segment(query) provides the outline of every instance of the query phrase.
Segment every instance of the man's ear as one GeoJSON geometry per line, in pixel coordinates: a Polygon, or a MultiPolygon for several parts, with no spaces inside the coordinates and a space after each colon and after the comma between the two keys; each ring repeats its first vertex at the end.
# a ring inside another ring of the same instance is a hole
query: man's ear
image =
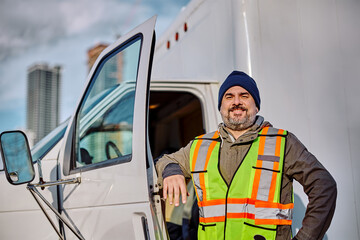
{"type": "Polygon", "coordinates": [[[258,114],[259,110],[256,106],[256,114],[257,112],[258,114]]]}

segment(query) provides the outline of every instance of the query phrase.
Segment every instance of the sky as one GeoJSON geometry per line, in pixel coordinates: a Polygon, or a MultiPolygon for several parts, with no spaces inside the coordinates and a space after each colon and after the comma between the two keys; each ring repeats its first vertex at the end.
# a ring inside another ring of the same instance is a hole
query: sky
{"type": "Polygon", "coordinates": [[[62,65],[61,101],[60,112],[60,122],[69,117],[73,112],[84,89],[87,76],[87,50],[98,43],[113,43],[117,36],[127,33],[133,28],[155,15],[158,16],[155,30],[158,38],[172,22],[184,6],[186,6],[189,0],[178,0],[174,1],[164,0],[59,0],[21,0],[17,1],[9,0],[0,0],[0,131],[26,128],[27,68],[36,63],[46,63],[50,66],[62,65]]]}

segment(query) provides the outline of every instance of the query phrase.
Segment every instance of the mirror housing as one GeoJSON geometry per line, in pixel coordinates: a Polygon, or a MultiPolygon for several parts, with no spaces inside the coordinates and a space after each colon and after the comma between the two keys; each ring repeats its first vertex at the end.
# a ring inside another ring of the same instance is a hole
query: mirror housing
{"type": "Polygon", "coordinates": [[[31,153],[29,147],[27,138],[25,134],[21,131],[7,131],[0,134],[0,150],[3,163],[5,170],[6,176],[9,183],[16,185],[32,182],[35,176],[35,173],[33,165],[31,153]]]}

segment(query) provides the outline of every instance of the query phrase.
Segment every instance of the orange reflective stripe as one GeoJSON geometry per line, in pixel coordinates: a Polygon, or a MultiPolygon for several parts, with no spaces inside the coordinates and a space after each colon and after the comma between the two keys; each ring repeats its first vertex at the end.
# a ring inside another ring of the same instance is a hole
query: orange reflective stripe
{"type": "Polygon", "coordinates": [[[201,135],[196,138],[202,138],[206,135],[204,134],[201,135]]]}
{"type": "MultiPolygon", "coordinates": [[[[275,155],[276,156],[280,157],[278,156],[280,156],[281,144],[282,137],[281,136],[277,136],[276,139],[275,155]]],[[[280,129],[277,134],[278,134],[282,135],[284,131],[285,130],[280,129]]]]}
{"type": "MultiPolygon", "coordinates": [[[[191,170],[192,171],[196,170],[195,169],[197,159],[199,151],[202,141],[203,140],[197,140],[197,141],[193,155],[191,170]]],[[[195,187],[195,193],[197,197],[197,199],[199,199],[198,190],[195,186],[194,189],[195,187]]]]}
{"type": "MultiPolygon", "coordinates": [[[[252,195],[251,197],[254,199],[258,198],[257,197],[257,194],[260,181],[261,171],[261,169],[256,169],[255,172],[254,180],[253,184],[252,195]]],[[[261,168],[262,164],[262,162],[261,160],[257,160],[256,165],[257,168],[261,168]]],[[[260,139],[260,143],[261,143],[263,139],[265,143],[265,138],[261,137],[260,139]]],[[[260,153],[260,149],[264,149],[259,147],[259,155],[263,155],[261,154],[260,153]]]]}
{"type": "MultiPolygon", "coordinates": [[[[259,149],[258,153],[259,155],[263,155],[264,154],[264,150],[266,137],[264,136],[260,136],[259,141],[259,149]]],[[[266,135],[269,129],[269,127],[265,127],[261,132],[261,135],[266,135]]]]}
{"type": "Polygon", "coordinates": [[[208,163],[210,159],[212,153],[215,147],[218,143],[219,142],[214,141],[210,144],[209,149],[210,150],[208,150],[206,159],[205,163],[204,170],[207,169],[208,163]]]}
{"type": "Polygon", "coordinates": [[[198,206],[201,207],[209,206],[218,205],[224,205],[225,203],[225,199],[217,199],[213,200],[210,200],[198,202],[198,206]]]}
{"type": "Polygon", "coordinates": [[[203,200],[206,200],[206,194],[205,181],[205,177],[204,175],[206,174],[202,173],[199,173],[199,176],[200,186],[202,190],[203,194],[203,200]]]}
{"type": "Polygon", "coordinates": [[[255,219],[255,214],[249,213],[227,213],[227,218],[240,218],[255,219]]]}
{"type": "Polygon", "coordinates": [[[219,216],[217,217],[207,217],[209,218],[200,217],[199,220],[200,223],[204,223],[219,222],[224,222],[225,220],[225,216],[219,216]]]}
{"type": "MultiPolygon", "coordinates": [[[[261,169],[256,169],[255,171],[255,175],[253,185],[252,194],[251,198],[253,199],[255,199],[257,198],[257,194],[260,181],[261,171],[261,169]]],[[[265,143],[266,137],[264,136],[260,136],[259,138],[259,142],[258,155],[263,155],[264,153],[265,143]]],[[[261,168],[262,166],[262,162],[261,160],[257,160],[256,166],[257,168],[261,168]]],[[[269,127],[264,127],[261,133],[262,134],[266,135],[266,134],[268,131],[269,127]]]]}
{"type": "MultiPolygon", "coordinates": [[[[272,178],[270,188],[268,200],[269,202],[273,202],[274,200],[275,193],[276,189],[277,175],[280,173],[274,172],[273,171],[272,178]]],[[[274,162],[273,170],[278,171],[279,169],[279,162],[274,162]]]]}
{"type": "Polygon", "coordinates": [[[191,165],[192,169],[190,170],[194,171],[195,170],[196,162],[198,155],[199,151],[202,141],[203,140],[197,140],[196,146],[193,154],[192,167],[191,165]]]}
{"type": "MultiPolygon", "coordinates": [[[[275,172],[272,175],[272,177],[269,194],[268,200],[269,202],[273,202],[276,189],[277,175],[279,174],[275,172]]],[[[275,155],[275,156],[280,157],[281,147],[282,138],[281,136],[277,136],[276,138],[275,155]]],[[[279,162],[274,162],[273,170],[278,171],[279,171],[279,162]]],[[[284,131],[285,130],[280,129],[277,134],[282,135],[284,131]]]]}
{"type": "MultiPolygon", "coordinates": [[[[228,198],[227,201],[228,204],[250,204],[254,205],[256,201],[255,199],[245,198],[228,198]]],[[[199,202],[199,207],[205,206],[209,206],[225,204],[225,199],[213,199],[215,200],[211,200],[203,201],[199,202]]]]}
{"type": "Polygon", "coordinates": [[[245,198],[228,198],[227,203],[230,204],[253,204],[254,206],[255,202],[255,199],[245,198]]]}
{"type": "MultiPolygon", "coordinates": [[[[254,180],[252,192],[252,198],[255,199],[257,198],[257,194],[259,186],[261,173],[261,169],[256,169],[255,171],[255,175],[254,180]]],[[[257,168],[261,168],[262,166],[262,162],[261,160],[257,160],[256,166],[257,168]]]]}
{"type": "Polygon", "coordinates": [[[212,138],[215,139],[219,138],[219,131],[215,131],[215,132],[212,138]]]}
{"type": "Polygon", "coordinates": [[[292,224],[292,220],[275,219],[255,219],[255,225],[290,225],[292,224]]]}
{"type": "MultiPolygon", "coordinates": [[[[208,149],[206,158],[205,163],[204,170],[208,169],[207,168],[208,163],[210,159],[212,153],[214,149],[218,142],[214,141],[212,141],[208,149]]],[[[200,186],[202,190],[203,188],[203,201],[206,201],[207,195],[206,196],[205,178],[205,173],[201,173],[199,174],[200,186]]],[[[218,135],[218,131],[217,130],[212,137],[212,138],[216,138],[220,135],[218,135]]]]}

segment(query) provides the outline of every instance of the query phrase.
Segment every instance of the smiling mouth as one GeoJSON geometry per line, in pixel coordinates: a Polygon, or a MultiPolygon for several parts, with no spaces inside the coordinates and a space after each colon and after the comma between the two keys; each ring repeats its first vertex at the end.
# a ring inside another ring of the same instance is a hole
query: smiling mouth
{"type": "Polygon", "coordinates": [[[231,111],[232,112],[235,114],[240,114],[244,112],[244,110],[238,109],[231,111]]]}
{"type": "Polygon", "coordinates": [[[241,111],[242,112],[248,110],[246,108],[242,107],[234,107],[230,109],[230,112],[236,112],[241,111]]]}
{"type": "Polygon", "coordinates": [[[229,115],[232,114],[232,117],[235,118],[241,118],[245,116],[247,111],[247,109],[245,107],[241,106],[233,106],[233,107],[229,109],[229,115]]]}

